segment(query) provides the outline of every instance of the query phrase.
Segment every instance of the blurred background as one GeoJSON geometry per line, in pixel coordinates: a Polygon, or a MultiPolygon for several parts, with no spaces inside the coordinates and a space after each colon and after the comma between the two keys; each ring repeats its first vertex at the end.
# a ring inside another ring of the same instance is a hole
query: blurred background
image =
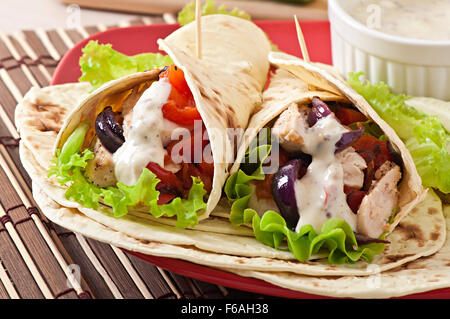
{"type": "MultiPolygon", "coordinates": [[[[2,0],[2,10],[0,10],[0,30],[10,34],[24,29],[42,28],[46,29],[57,28],[72,28],[78,26],[86,26],[99,24],[112,25],[124,21],[136,19],[136,17],[150,17],[167,13],[172,13],[173,17],[188,3],[193,0],[68,0],[39,0],[35,1],[23,0],[2,0]]],[[[291,19],[295,13],[302,20],[310,20],[327,19],[327,0],[274,0],[270,1],[264,0],[233,0],[227,1],[217,0],[216,4],[224,4],[230,9],[237,7],[249,13],[253,19],[291,19]]]]}

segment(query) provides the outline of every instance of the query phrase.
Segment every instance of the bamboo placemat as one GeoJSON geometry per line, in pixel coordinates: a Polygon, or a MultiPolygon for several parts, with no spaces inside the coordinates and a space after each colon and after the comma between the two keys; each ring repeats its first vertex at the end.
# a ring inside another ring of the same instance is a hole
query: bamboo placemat
{"type": "MultiPolygon", "coordinates": [[[[94,33],[108,29],[103,25],[99,25],[68,30],[63,29],[47,30],[26,30],[10,35],[0,32],[0,298],[119,298],[147,298],[151,299],[198,298],[264,298],[265,296],[226,288],[181,276],[150,264],[124,252],[116,247],[96,241],[66,230],[46,219],[33,200],[31,189],[31,181],[21,164],[18,151],[19,136],[14,125],[14,110],[17,103],[32,86],[41,87],[49,85],[53,73],[61,57],[76,43],[94,33]]],[[[161,16],[151,16],[117,24],[124,27],[131,25],[175,22],[175,15],[165,14],[161,16]]]]}

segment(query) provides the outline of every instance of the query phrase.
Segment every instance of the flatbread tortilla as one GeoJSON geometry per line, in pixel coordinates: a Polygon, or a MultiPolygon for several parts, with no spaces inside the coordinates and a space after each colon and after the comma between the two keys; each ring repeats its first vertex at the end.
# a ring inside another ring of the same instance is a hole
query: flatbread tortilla
{"type": "MultiPolygon", "coordinates": [[[[448,236],[444,245],[437,253],[428,257],[424,257],[391,270],[366,277],[351,276],[343,277],[334,277],[306,276],[284,272],[275,273],[271,272],[244,271],[233,269],[223,269],[241,276],[256,278],[263,280],[275,285],[289,289],[302,292],[332,297],[351,298],[387,298],[398,297],[450,287],[450,239],[448,236]]],[[[446,206],[443,213],[446,217],[446,232],[450,231],[450,206],[446,206]]],[[[372,267],[376,268],[376,264],[372,267]]]]}
{"type": "MultiPolygon", "coordinates": [[[[450,268],[448,258],[450,250],[450,240],[441,239],[444,247],[434,255],[422,258],[409,263],[404,263],[390,270],[385,271],[379,266],[373,263],[368,269],[367,276],[359,276],[352,274],[345,276],[339,276],[335,271],[338,267],[323,265],[324,273],[333,272],[334,276],[308,275],[285,271],[271,271],[283,268],[272,264],[276,259],[252,258],[247,258],[202,250],[192,246],[167,244],[162,242],[139,239],[113,229],[87,217],[77,210],[61,206],[45,194],[38,186],[34,185],[33,194],[38,204],[52,221],[68,228],[75,226],[84,235],[102,241],[107,237],[110,244],[132,251],[157,256],[176,258],[217,268],[244,276],[262,279],[270,283],[293,290],[313,294],[336,297],[369,298],[386,298],[416,293],[450,286],[450,268]],[[253,266],[251,261],[255,261],[257,265],[253,266]],[[251,270],[252,266],[260,270],[251,270]]],[[[424,202],[417,207],[407,218],[417,213],[423,217],[422,213],[429,215],[444,215],[440,201],[430,192],[424,202]]],[[[397,227],[391,235],[401,231],[401,235],[412,239],[414,235],[406,231],[406,227],[397,227]]],[[[449,207],[447,207],[446,228],[450,227],[449,207]]],[[[286,262],[286,266],[291,266],[293,262],[286,262]]],[[[436,225],[436,234],[441,233],[436,225]]],[[[440,228],[445,228],[443,223],[440,228]]]]}
{"type": "MultiPolygon", "coordinates": [[[[398,226],[387,238],[392,244],[370,264],[359,262],[352,265],[331,266],[323,261],[298,262],[288,250],[273,249],[257,241],[253,236],[252,230],[244,226],[238,227],[232,226],[227,219],[215,216],[227,216],[227,206],[218,205],[212,213],[213,218],[204,219],[193,229],[181,229],[173,227],[173,223],[164,219],[156,220],[149,215],[136,212],[119,219],[114,217],[107,206],[98,211],[85,208],[78,204],[65,198],[64,191],[54,180],[47,178],[50,158],[48,150],[54,149],[57,142],[58,127],[70,127],[70,120],[66,121],[67,117],[60,116],[52,133],[42,136],[42,125],[33,120],[40,116],[39,110],[45,111],[50,118],[63,109],[64,115],[72,113],[68,118],[73,120],[73,114],[79,114],[79,108],[75,109],[84,93],[84,102],[89,88],[84,84],[78,83],[39,89],[32,94],[27,94],[16,110],[16,123],[22,136],[28,136],[20,143],[20,155],[23,164],[33,181],[33,190],[36,201],[46,216],[52,221],[66,228],[92,238],[123,248],[157,256],[177,258],[212,267],[232,269],[236,271],[251,271],[267,273],[288,273],[315,276],[369,276],[383,271],[387,271],[424,256],[430,256],[441,248],[445,241],[446,230],[443,226],[445,222],[440,203],[431,192],[423,203],[417,206],[399,222],[398,226]],[[51,108],[40,108],[43,100],[55,102],[51,108]],[[64,93],[65,99],[57,98],[64,93]]],[[[204,73],[205,79],[194,79],[195,75],[188,73],[197,67],[195,58],[190,61],[187,49],[172,48],[170,41],[159,43],[173,54],[174,60],[187,67],[183,70],[192,83],[188,82],[204,101],[205,110],[212,106],[205,97],[210,95],[200,89],[211,79],[207,72],[204,73]]],[[[294,99],[308,99],[312,94],[322,96],[324,100],[347,99],[346,93],[339,95],[317,86],[312,87],[300,79],[297,86],[293,87],[300,95],[294,99]]],[[[272,117],[274,113],[270,110],[262,113],[262,120],[272,117]]],[[[244,117],[235,117],[234,122],[246,126],[244,117]]],[[[136,81],[143,74],[130,76],[136,81]]],[[[218,158],[230,155],[221,153],[218,158]]],[[[215,119],[219,123],[224,123],[222,119],[215,119]]],[[[258,112],[261,108],[250,111],[258,112]]],[[[62,132],[59,138],[64,139],[62,132]]],[[[315,260],[322,256],[314,256],[315,260]]],[[[324,294],[330,292],[324,289],[324,294]]],[[[149,76],[148,72],[143,76],[149,76]]]]}

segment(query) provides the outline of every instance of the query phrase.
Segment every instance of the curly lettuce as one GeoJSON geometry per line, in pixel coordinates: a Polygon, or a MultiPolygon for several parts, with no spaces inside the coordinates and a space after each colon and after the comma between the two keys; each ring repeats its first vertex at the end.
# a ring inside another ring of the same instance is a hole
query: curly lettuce
{"type": "Polygon", "coordinates": [[[253,190],[249,183],[254,180],[263,180],[265,176],[262,165],[271,152],[271,145],[260,145],[255,147],[250,146],[241,165],[241,169],[230,176],[226,182],[224,190],[227,197],[232,204],[229,221],[234,225],[239,226],[243,224],[251,225],[256,239],[262,243],[274,248],[279,248],[282,242],[286,241],[289,249],[299,261],[304,262],[310,259],[313,254],[327,254],[329,264],[336,264],[353,263],[359,260],[371,261],[375,255],[380,253],[386,248],[384,243],[373,243],[359,246],[353,231],[348,223],[341,219],[333,218],[324,223],[319,233],[316,233],[311,225],[305,225],[297,232],[293,231],[288,227],[284,218],[278,213],[274,211],[266,211],[261,218],[254,209],[248,208],[248,202],[253,194],[253,190]],[[247,158],[259,158],[258,165],[252,173],[248,173],[247,158]],[[257,153],[258,157],[252,157],[257,153]]]}
{"type": "Polygon", "coordinates": [[[450,142],[450,136],[449,134],[436,116],[429,116],[408,105],[404,102],[410,97],[402,94],[393,94],[388,85],[383,82],[372,84],[368,81],[365,82],[359,79],[364,73],[350,73],[348,82],[358,93],[364,97],[375,110],[397,133],[404,142],[411,154],[419,174],[421,176],[424,187],[430,187],[439,189],[442,193],[450,193],[450,155],[447,148],[450,142]]]}
{"type": "MultiPolygon", "coordinates": [[[[251,16],[244,11],[235,8],[232,10],[227,10],[226,6],[222,5],[216,8],[215,2],[211,0],[207,0],[205,4],[202,6],[201,15],[222,14],[229,15],[248,20],[251,20],[251,16]]],[[[178,23],[183,26],[195,20],[195,1],[192,1],[185,6],[178,14],[178,23]]]]}
{"type": "Polygon", "coordinates": [[[160,180],[146,167],[143,171],[135,185],[129,186],[119,182],[113,187],[101,188],[90,182],[83,174],[88,161],[95,157],[90,149],[80,150],[90,126],[88,122],[82,122],[69,137],[62,149],[58,150],[49,171],[48,176],[56,176],[60,184],[68,186],[65,194],[66,198],[77,202],[88,208],[98,209],[101,203],[111,207],[115,217],[121,217],[126,215],[130,207],[140,206],[147,207],[150,214],[157,218],[164,216],[171,217],[176,217],[176,227],[185,228],[195,226],[198,222],[198,215],[206,209],[206,204],[204,200],[206,193],[201,179],[193,176],[193,185],[189,191],[187,199],[175,198],[169,203],[162,205],[158,205],[159,192],[155,189],[160,180]]]}
{"type": "Polygon", "coordinates": [[[82,50],[83,54],[80,58],[79,63],[82,74],[78,81],[86,81],[90,83],[95,90],[105,83],[134,73],[157,68],[161,68],[172,63],[170,57],[157,53],[143,53],[132,56],[125,55],[113,49],[111,44],[100,44],[96,41],[91,40],[82,50]]]}

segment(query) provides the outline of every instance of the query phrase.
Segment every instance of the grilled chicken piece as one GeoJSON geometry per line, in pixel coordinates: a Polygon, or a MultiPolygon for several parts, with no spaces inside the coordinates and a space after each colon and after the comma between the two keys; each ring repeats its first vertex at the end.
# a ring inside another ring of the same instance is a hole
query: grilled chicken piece
{"type": "Polygon", "coordinates": [[[95,137],[93,150],[94,154],[94,158],[88,161],[85,171],[86,176],[91,182],[100,187],[105,187],[112,186],[116,185],[117,181],[114,172],[114,166],[113,157],[111,153],[103,146],[98,138],[95,137]]]}
{"type": "Polygon", "coordinates": [[[289,152],[296,152],[300,151],[304,141],[304,136],[306,135],[306,131],[309,127],[307,120],[309,109],[307,106],[297,106],[297,104],[293,103],[280,115],[273,126],[272,133],[279,138],[281,147],[289,152]]]}
{"type": "Polygon", "coordinates": [[[399,166],[392,162],[387,161],[375,173],[376,182],[372,186],[368,193],[363,199],[357,214],[357,230],[364,235],[374,238],[378,238],[386,229],[387,223],[395,208],[398,202],[398,192],[397,185],[401,177],[401,171],[399,166]]]}
{"type": "Polygon", "coordinates": [[[343,151],[336,154],[336,158],[342,165],[344,173],[344,185],[355,188],[359,189],[363,187],[364,181],[364,174],[363,170],[368,167],[367,165],[363,157],[362,157],[356,152],[354,148],[350,147],[343,151]]]}

